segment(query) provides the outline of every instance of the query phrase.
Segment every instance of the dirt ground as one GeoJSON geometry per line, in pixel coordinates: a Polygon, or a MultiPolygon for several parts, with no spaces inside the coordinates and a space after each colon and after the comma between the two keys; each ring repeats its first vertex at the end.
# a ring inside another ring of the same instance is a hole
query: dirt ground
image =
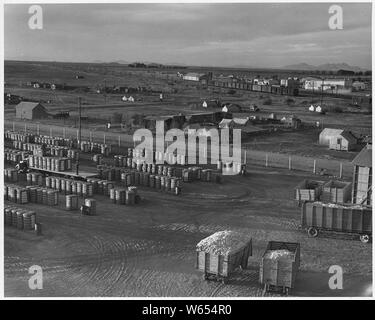
{"type": "Polygon", "coordinates": [[[270,240],[299,242],[301,246],[301,264],[292,296],[370,296],[369,288],[372,280],[372,245],[362,243],[354,237],[326,235],[311,239],[299,227],[300,210],[293,201],[293,189],[301,179],[309,177],[301,173],[252,167],[246,177],[226,176],[222,184],[196,182],[183,184],[183,193],[179,196],[158,192],[152,189],[140,187],[142,202],[132,207],[112,204],[107,197],[95,195],[98,203],[96,216],[82,216],[77,212],[64,210],[62,194],[59,206],[53,207],[37,204],[27,204],[23,206],[37,211],[37,218],[43,227],[43,236],[37,236],[32,232],[20,231],[12,227],[5,227],[5,296],[105,296],[138,297],[183,296],[188,297],[201,296],[210,297],[239,296],[243,297],[260,296],[263,290],[258,283],[260,258],[270,240]],[[200,272],[195,269],[195,246],[200,240],[216,231],[227,229],[242,231],[253,238],[253,256],[249,258],[249,269],[235,271],[226,285],[212,281],[204,281],[200,272]],[[43,290],[29,290],[28,285],[28,268],[33,265],[40,265],[43,270],[43,290]],[[330,290],[328,284],[330,265],[340,265],[344,271],[343,290],[330,290]]]}

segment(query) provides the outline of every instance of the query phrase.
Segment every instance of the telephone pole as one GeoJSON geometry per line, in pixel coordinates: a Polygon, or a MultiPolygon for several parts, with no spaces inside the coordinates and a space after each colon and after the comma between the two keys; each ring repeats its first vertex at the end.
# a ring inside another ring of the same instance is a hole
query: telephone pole
{"type": "MultiPolygon", "coordinates": [[[[79,114],[79,128],[78,143],[78,147],[80,150],[81,146],[81,97],[78,98],[79,114]]],[[[78,157],[76,167],[76,174],[79,175],[79,167],[80,157],[78,152],[78,157]]]]}

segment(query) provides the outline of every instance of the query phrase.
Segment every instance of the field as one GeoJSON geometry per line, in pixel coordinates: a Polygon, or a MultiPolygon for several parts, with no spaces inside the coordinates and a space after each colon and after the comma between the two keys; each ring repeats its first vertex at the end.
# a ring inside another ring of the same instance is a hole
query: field
{"type": "MultiPolygon", "coordinates": [[[[85,140],[92,131],[99,140],[106,134],[109,143],[116,144],[120,139],[123,147],[132,145],[131,129],[105,128],[113,113],[121,113],[127,121],[135,114],[151,115],[186,114],[199,112],[190,105],[205,99],[219,98],[224,102],[240,103],[244,105],[257,104],[260,109],[259,115],[276,114],[278,118],[293,114],[309,125],[305,129],[278,131],[243,139],[243,147],[247,149],[248,171],[247,176],[224,176],[222,184],[198,182],[184,183],[181,196],[158,192],[149,188],[139,187],[142,200],[137,206],[123,206],[112,204],[107,196],[95,195],[98,202],[97,215],[85,216],[64,209],[64,196],[60,194],[58,207],[30,203],[22,206],[37,211],[37,219],[42,225],[43,234],[39,237],[33,232],[21,231],[11,227],[5,227],[5,295],[9,297],[18,296],[84,296],[175,297],[180,296],[237,297],[262,296],[262,289],[259,283],[259,266],[260,258],[270,240],[299,242],[301,246],[301,266],[292,296],[367,296],[373,293],[368,290],[372,282],[372,245],[363,243],[351,236],[324,234],[317,238],[308,238],[306,232],[300,229],[300,210],[293,199],[295,186],[305,178],[317,179],[312,173],[312,159],[319,159],[318,166],[331,169],[328,176],[319,176],[319,180],[327,180],[338,176],[339,163],[344,163],[344,180],[352,180],[352,160],[359,151],[346,152],[332,151],[316,143],[322,126],[352,130],[356,134],[371,135],[371,116],[367,110],[354,108],[348,99],[330,97],[324,99],[327,106],[339,108],[342,112],[329,112],[325,115],[309,112],[307,108],[321,99],[304,96],[292,97],[288,102],[286,97],[253,92],[229,94],[209,91],[205,88],[183,82],[176,77],[176,72],[185,70],[137,70],[119,65],[40,63],[5,61],[5,92],[42,102],[49,112],[70,111],[71,117],[65,120],[49,119],[34,121],[20,121],[15,119],[15,105],[4,105],[5,129],[11,129],[14,122],[18,129],[25,125],[34,133],[38,124],[46,135],[52,129],[55,135],[61,135],[64,127],[74,137],[78,123],[77,102],[80,96],[83,102],[83,115],[89,118],[83,122],[83,132],[85,140]],[[253,256],[249,258],[249,269],[236,271],[226,284],[202,280],[202,274],[195,270],[195,246],[200,240],[217,231],[228,229],[242,231],[253,238],[253,256]],[[24,84],[29,81],[54,82],[93,88],[116,85],[149,88],[146,92],[133,94],[135,103],[122,102],[119,94],[103,94],[79,89],[68,91],[30,88],[24,84]],[[344,271],[344,290],[330,290],[328,284],[329,277],[328,268],[333,265],[340,265],[344,271]],[[43,290],[28,289],[29,269],[34,264],[43,268],[43,290]],[[281,157],[283,165],[264,167],[264,155],[269,152],[281,157]],[[287,170],[289,157],[293,155],[293,170],[287,170]],[[165,100],[160,103],[158,91],[165,92],[165,100]],[[84,79],[74,79],[77,74],[84,75],[84,79]],[[318,120],[321,128],[313,127],[318,120]],[[271,97],[271,104],[263,103],[271,97]]],[[[96,166],[86,158],[83,168],[96,166]]],[[[216,73],[234,71],[217,69],[216,73]]],[[[240,116],[250,116],[254,113],[245,113],[240,116]]],[[[187,71],[205,70],[192,68],[187,71]]],[[[279,76],[288,75],[284,70],[279,76]]]]}
{"type": "MultiPolygon", "coordinates": [[[[205,109],[192,109],[191,105],[206,99],[219,99],[223,102],[239,103],[245,106],[252,104],[258,105],[262,112],[256,113],[265,117],[274,112],[278,119],[293,114],[310,126],[314,126],[316,122],[320,122],[320,128],[313,130],[307,130],[269,134],[252,137],[244,140],[244,144],[256,150],[260,148],[264,151],[285,153],[326,158],[352,160],[358,151],[348,152],[331,151],[316,144],[322,127],[349,129],[356,135],[371,135],[371,116],[366,109],[359,109],[351,106],[351,100],[332,97],[324,97],[324,105],[330,109],[339,108],[341,112],[329,112],[324,115],[307,111],[311,103],[320,103],[320,97],[299,96],[289,98],[285,96],[280,96],[254,92],[238,92],[232,95],[211,90],[181,81],[176,76],[176,71],[201,71],[205,70],[166,70],[162,71],[148,70],[138,70],[119,65],[98,66],[87,64],[34,63],[6,61],[5,66],[5,79],[6,83],[5,92],[10,93],[38,101],[50,102],[43,104],[52,114],[62,110],[70,111],[71,118],[63,120],[51,119],[38,121],[42,123],[66,127],[77,127],[78,123],[78,95],[83,99],[82,115],[87,116],[89,120],[83,123],[83,128],[89,128],[96,131],[103,131],[114,113],[121,113],[126,122],[130,122],[131,117],[136,114],[143,115],[169,115],[181,113],[186,114],[205,111],[205,109]],[[159,102],[159,94],[151,91],[132,94],[135,99],[134,103],[120,101],[123,94],[109,94],[105,95],[96,93],[94,88],[117,85],[135,87],[144,86],[151,90],[163,91],[165,97],[163,102],[159,102]],[[52,83],[65,83],[78,86],[87,86],[93,89],[86,93],[78,89],[71,91],[44,89],[36,89],[24,86],[27,81],[46,81],[52,83]],[[84,75],[84,79],[74,79],[76,74],[84,75]],[[272,102],[268,105],[263,104],[269,97],[272,102]]],[[[4,105],[5,119],[13,121],[15,114],[15,105],[4,105]]],[[[244,117],[255,115],[250,113],[242,113],[237,116],[244,117]]],[[[280,76],[290,76],[295,74],[283,71],[280,76]]],[[[216,73],[234,71],[218,69],[216,73]]],[[[120,132],[126,134],[132,134],[130,129],[120,132]]],[[[114,128],[109,130],[117,133],[118,129],[114,128]]],[[[258,74],[263,72],[256,70],[252,72],[258,74]]]]}

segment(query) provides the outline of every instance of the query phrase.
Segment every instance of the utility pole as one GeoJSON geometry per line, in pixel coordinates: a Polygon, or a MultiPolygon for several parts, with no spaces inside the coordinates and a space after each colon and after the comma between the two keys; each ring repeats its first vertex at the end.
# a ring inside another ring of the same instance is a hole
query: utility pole
{"type": "Polygon", "coordinates": [[[106,105],[106,96],[107,98],[106,89],[106,80],[104,80],[104,102],[106,105]]]}
{"type": "MultiPolygon", "coordinates": [[[[79,110],[79,123],[78,146],[80,150],[81,144],[81,97],[78,98],[79,110]]],[[[80,156],[78,155],[77,163],[76,168],[76,174],[79,175],[79,166],[80,156]]]]}

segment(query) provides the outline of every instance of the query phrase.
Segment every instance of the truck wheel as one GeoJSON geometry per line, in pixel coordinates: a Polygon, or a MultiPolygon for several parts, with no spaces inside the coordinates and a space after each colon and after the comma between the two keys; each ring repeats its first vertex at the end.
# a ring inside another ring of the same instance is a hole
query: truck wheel
{"type": "Polygon", "coordinates": [[[364,235],[360,235],[360,241],[363,243],[368,243],[370,240],[370,236],[366,234],[362,234],[364,235]]]}
{"type": "Polygon", "coordinates": [[[318,236],[318,231],[317,229],[313,227],[309,227],[307,230],[307,232],[308,236],[314,238],[318,236]]]}

